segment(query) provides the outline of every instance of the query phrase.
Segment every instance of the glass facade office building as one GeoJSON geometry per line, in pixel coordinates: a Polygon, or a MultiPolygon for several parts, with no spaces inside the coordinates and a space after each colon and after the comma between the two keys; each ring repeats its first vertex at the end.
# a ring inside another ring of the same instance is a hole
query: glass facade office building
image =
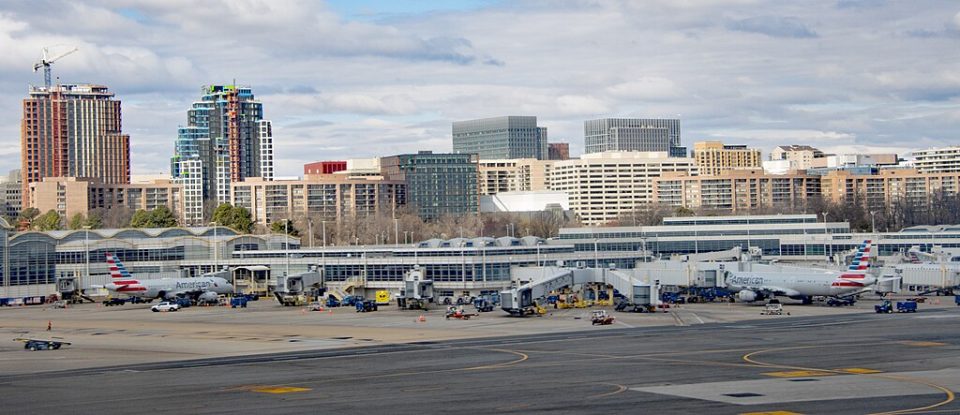
{"type": "Polygon", "coordinates": [[[666,152],[672,157],[686,157],[686,148],[681,146],[680,119],[632,119],[604,118],[606,119],[589,120],[584,122],[585,153],[595,153],[611,151],[646,151],[666,152]]]}
{"type": "Polygon", "coordinates": [[[537,118],[533,116],[505,116],[491,118],[453,122],[452,129],[453,149],[454,153],[469,154],[477,154],[480,159],[511,159],[532,158],[544,160],[549,158],[549,147],[547,141],[547,128],[537,126],[537,118]]]}
{"type": "Polygon", "coordinates": [[[466,154],[434,153],[426,151],[415,154],[408,154],[386,157],[381,160],[381,168],[384,175],[388,180],[402,180],[406,185],[406,202],[416,210],[421,218],[431,220],[447,214],[454,215],[475,214],[479,211],[478,198],[478,162],[476,154],[466,154]]]}

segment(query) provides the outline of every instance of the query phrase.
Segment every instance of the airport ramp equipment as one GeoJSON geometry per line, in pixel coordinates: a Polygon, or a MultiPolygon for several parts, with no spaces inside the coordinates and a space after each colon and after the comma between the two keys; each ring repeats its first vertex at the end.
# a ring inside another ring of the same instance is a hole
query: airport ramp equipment
{"type": "Polygon", "coordinates": [[[406,272],[404,276],[404,285],[398,298],[397,297],[398,305],[401,309],[426,309],[429,303],[433,302],[434,298],[434,290],[433,281],[426,278],[422,268],[415,264],[414,268],[406,272]]]}
{"type": "Polygon", "coordinates": [[[509,289],[501,292],[501,308],[513,316],[521,316],[534,314],[538,306],[537,301],[543,299],[551,293],[566,287],[591,283],[609,285],[625,296],[631,302],[639,301],[646,305],[655,305],[660,295],[654,285],[642,282],[632,277],[631,273],[613,269],[594,268],[586,269],[580,269],[552,267],[530,268],[540,271],[544,277],[536,278],[515,288],[509,289]]]}
{"type": "Polygon", "coordinates": [[[274,290],[274,294],[278,300],[283,305],[296,305],[299,301],[294,300],[308,291],[323,291],[323,282],[319,272],[313,271],[307,272],[288,276],[281,276],[277,278],[277,284],[274,290]]]}

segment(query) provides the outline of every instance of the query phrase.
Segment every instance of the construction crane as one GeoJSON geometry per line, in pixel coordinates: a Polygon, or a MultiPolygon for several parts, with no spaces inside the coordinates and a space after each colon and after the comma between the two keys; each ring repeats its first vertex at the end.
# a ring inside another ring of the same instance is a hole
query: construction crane
{"type": "Polygon", "coordinates": [[[49,57],[49,48],[45,46],[42,50],[42,59],[34,65],[34,72],[37,72],[41,68],[43,68],[44,74],[44,84],[48,91],[52,84],[51,79],[51,64],[60,59],[78,50],[77,47],[53,57],[49,57]]]}

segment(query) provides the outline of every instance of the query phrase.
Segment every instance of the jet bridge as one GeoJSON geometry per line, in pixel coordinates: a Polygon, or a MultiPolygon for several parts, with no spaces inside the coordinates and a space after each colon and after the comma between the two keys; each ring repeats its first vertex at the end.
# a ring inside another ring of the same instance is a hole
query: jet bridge
{"type": "Polygon", "coordinates": [[[274,295],[283,306],[291,306],[302,305],[305,295],[308,293],[315,297],[320,295],[324,292],[323,282],[319,272],[312,270],[307,272],[288,276],[282,276],[277,278],[277,284],[274,290],[274,295]]]}
{"type": "Polygon", "coordinates": [[[430,303],[434,302],[434,292],[433,281],[425,278],[424,271],[420,266],[416,265],[404,275],[404,285],[401,291],[400,295],[397,299],[398,305],[401,309],[421,309],[426,310],[430,303]]]}
{"type": "Polygon", "coordinates": [[[565,287],[587,284],[601,284],[611,286],[625,296],[629,303],[639,306],[656,306],[659,296],[656,285],[642,282],[623,272],[613,269],[604,269],[600,268],[582,269],[550,267],[515,269],[520,275],[521,279],[532,272],[541,274],[541,276],[519,286],[501,292],[501,308],[512,315],[519,316],[534,314],[538,311],[538,301],[543,299],[552,292],[556,292],[565,287]]]}

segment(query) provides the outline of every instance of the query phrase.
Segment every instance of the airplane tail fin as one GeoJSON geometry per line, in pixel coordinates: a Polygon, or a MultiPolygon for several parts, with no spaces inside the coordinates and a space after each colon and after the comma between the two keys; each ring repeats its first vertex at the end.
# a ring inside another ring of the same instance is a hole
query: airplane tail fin
{"type": "Polygon", "coordinates": [[[866,283],[866,275],[869,270],[871,258],[875,258],[871,240],[865,240],[858,248],[851,264],[844,273],[840,276],[843,280],[848,281],[858,282],[862,284],[866,283]]]}
{"type": "Polygon", "coordinates": [[[107,262],[109,266],[111,277],[114,280],[124,280],[132,278],[130,274],[126,269],[120,260],[112,253],[108,252],[106,255],[107,262]]]}
{"type": "Polygon", "coordinates": [[[873,249],[871,240],[865,240],[859,247],[855,254],[854,259],[850,266],[848,267],[847,271],[865,272],[869,269],[871,258],[874,257],[872,250],[873,249]]]}

